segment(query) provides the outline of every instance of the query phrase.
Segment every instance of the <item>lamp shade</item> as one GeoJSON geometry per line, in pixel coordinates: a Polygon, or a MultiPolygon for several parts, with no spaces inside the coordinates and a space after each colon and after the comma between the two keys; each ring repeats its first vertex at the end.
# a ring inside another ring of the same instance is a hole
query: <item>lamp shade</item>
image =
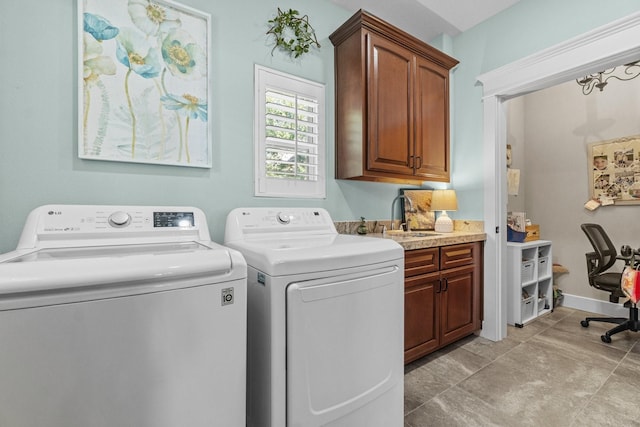
{"type": "Polygon", "coordinates": [[[456,196],[455,191],[451,189],[445,190],[434,190],[432,196],[431,205],[430,209],[433,211],[453,211],[457,210],[457,200],[456,196]]]}

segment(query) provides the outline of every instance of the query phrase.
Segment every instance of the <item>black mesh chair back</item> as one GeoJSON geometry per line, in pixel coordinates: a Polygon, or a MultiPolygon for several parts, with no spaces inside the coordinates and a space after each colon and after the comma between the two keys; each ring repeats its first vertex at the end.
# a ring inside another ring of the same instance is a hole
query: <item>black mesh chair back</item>
{"type": "MultiPolygon", "coordinates": [[[[587,263],[589,284],[593,287],[610,293],[609,300],[613,303],[619,303],[619,297],[626,297],[621,288],[622,271],[607,271],[614,265],[617,260],[622,260],[627,264],[633,263],[633,257],[618,256],[618,252],[603,228],[598,224],[587,223],[580,225],[589,240],[593,248],[593,252],[585,253],[587,263]]],[[[636,332],[640,329],[640,323],[638,319],[638,307],[632,303],[629,307],[629,314],[628,318],[616,317],[588,317],[581,321],[582,327],[588,327],[590,322],[594,321],[612,323],[619,325],[601,335],[601,340],[606,343],[611,343],[611,336],[617,333],[628,330],[636,332]]]]}
{"type": "Polygon", "coordinates": [[[587,223],[580,225],[589,240],[595,252],[585,254],[587,258],[589,281],[592,286],[597,287],[592,283],[593,279],[613,266],[617,259],[618,253],[616,248],[600,224],[587,223]]]}

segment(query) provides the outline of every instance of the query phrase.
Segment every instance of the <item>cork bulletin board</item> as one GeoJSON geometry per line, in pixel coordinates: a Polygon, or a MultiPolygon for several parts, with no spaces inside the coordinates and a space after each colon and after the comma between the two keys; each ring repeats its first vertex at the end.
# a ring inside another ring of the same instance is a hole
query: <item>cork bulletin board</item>
{"type": "Polygon", "coordinates": [[[628,204],[640,204],[640,135],[619,138],[588,144],[588,155],[589,185],[590,197],[601,202],[606,201],[621,205],[628,204]]]}

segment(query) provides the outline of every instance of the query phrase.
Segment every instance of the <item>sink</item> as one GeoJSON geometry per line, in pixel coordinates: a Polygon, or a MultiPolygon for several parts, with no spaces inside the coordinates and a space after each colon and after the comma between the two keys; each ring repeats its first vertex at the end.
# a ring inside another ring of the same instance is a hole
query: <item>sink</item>
{"type": "Polygon", "coordinates": [[[399,237],[403,238],[418,237],[433,237],[442,235],[442,233],[438,233],[433,231],[411,231],[407,232],[402,230],[387,230],[386,233],[389,237],[399,237]]]}

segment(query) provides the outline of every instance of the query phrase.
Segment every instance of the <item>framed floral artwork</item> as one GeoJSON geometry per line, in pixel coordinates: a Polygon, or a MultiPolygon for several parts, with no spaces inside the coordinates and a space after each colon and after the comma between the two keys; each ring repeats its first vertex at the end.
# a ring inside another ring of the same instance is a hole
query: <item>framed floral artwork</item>
{"type": "Polygon", "coordinates": [[[210,64],[210,15],[168,0],[78,0],[79,67],[78,110],[78,157],[85,159],[146,163],[211,168],[211,141],[212,129],[209,112],[211,90],[209,78],[210,64]]]}

